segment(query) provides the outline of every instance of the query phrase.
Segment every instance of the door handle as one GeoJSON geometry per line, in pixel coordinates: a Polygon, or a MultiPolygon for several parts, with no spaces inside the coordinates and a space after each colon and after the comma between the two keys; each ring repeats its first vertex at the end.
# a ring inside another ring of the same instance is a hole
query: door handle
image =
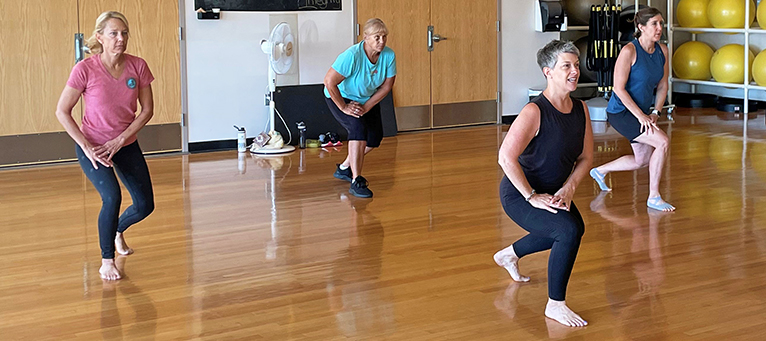
{"type": "Polygon", "coordinates": [[[445,40],[447,40],[447,38],[434,33],[434,27],[432,26],[428,26],[427,37],[427,41],[428,51],[433,51],[434,49],[434,43],[445,40]]]}
{"type": "Polygon", "coordinates": [[[76,64],[84,59],[83,41],[84,37],[82,33],[76,33],[75,36],[75,52],[76,64]]]}

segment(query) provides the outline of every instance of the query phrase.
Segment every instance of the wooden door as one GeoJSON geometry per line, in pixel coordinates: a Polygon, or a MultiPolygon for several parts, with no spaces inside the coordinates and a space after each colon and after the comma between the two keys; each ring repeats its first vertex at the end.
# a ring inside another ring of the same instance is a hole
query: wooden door
{"type": "Polygon", "coordinates": [[[472,1],[450,0],[431,0],[431,24],[434,28],[434,33],[446,39],[435,43],[434,50],[431,54],[431,76],[433,115],[433,126],[438,127],[497,122],[497,94],[498,72],[497,0],[476,0],[472,1]]]}
{"type": "Polygon", "coordinates": [[[130,27],[130,38],[127,52],[145,59],[156,80],[152,84],[155,109],[153,118],[139,134],[139,140],[144,151],[172,150],[181,148],[181,128],[180,124],[182,115],[180,69],[180,47],[178,33],[179,21],[178,0],[79,0],[79,11],[80,28],[86,39],[93,33],[96,19],[102,12],[112,10],[120,12],[126,16],[130,27]]]}
{"type": "MultiPolygon", "coordinates": [[[[75,62],[74,35],[77,31],[77,0],[27,0],[23,1],[0,1],[0,147],[0,165],[15,165],[74,156],[74,145],[55,116],[56,104],[69,76],[70,71],[75,62]]],[[[73,110],[73,116],[77,122],[81,119],[81,111],[79,106],[73,110]]]]}
{"type": "Polygon", "coordinates": [[[55,116],[55,108],[70,71],[75,62],[74,47],[74,34],[77,30],[76,0],[30,0],[18,2],[0,1],[0,47],[0,107],[0,135],[15,135],[36,133],[59,132],[64,130],[55,116]]]}
{"type": "Polygon", "coordinates": [[[389,46],[395,51],[397,59],[397,79],[393,92],[399,131],[407,130],[465,125],[497,122],[498,61],[497,10],[497,0],[460,1],[456,0],[391,0],[387,1],[357,0],[357,21],[361,28],[368,18],[377,17],[386,22],[389,29],[389,46]],[[428,26],[434,26],[434,33],[447,39],[434,43],[433,52],[428,51],[428,26]]]}
{"type": "Polygon", "coordinates": [[[368,19],[377,17],[384,21],[389,29],[388,46],[393,49],[396,55],[397,69],[397,78],[393,90],[394,104],[396,108],[397,123],[399,130],[407,130],[429,128],[431,124],[430,115],[431,94],[430,89],[430,54],[427,48],[427,30],[430,19],[430,0],[357,0],[357,22],[359,26],[359,35],[357,41],[363,40],[362,31],[365,23],[368,19]]]}

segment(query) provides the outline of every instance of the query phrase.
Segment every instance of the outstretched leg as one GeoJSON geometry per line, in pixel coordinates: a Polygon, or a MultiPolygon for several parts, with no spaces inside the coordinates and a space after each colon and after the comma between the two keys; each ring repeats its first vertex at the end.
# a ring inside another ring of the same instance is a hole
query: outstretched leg
{"type": "Polygon", "coordinates": [[[639,169],[647,166],[648,165],[654,148],[650,145],[642,143],[631,143],[631,147],[633,151],[633,155],[625,155],[600,166],[591,169],[590,175],[598,184],[602,191],[612,191],[605,182],[605,177],[609,172],[624,171],[629,171],[639,169]]]}

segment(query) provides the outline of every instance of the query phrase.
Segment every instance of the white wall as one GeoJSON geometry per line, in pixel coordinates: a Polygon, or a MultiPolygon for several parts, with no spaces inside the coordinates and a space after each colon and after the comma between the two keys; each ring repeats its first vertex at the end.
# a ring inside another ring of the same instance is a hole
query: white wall
{"type": "MultiPolygon", "coordinates": [[[[222,12],[222,20],[197,20],[192,0],[185,1],[188,77],[189,142],[195,142],[230,139],[236,138],[233,124],[246,126],[249,137],[262,130],[268,115],[263,96],[267,81],[267,58],[258,48],[259,41],[269,35],[269,14],[297,14],[298,19],[299,61],[300,84],[312,84],[321,83],[325,73],[337,56],[354,42],[353,0],[343,0],[343,12],[222,12]]],[[[530,0],[501,0],[502,42],[501,76],[502,92],[502,115],[516,115],[528,100],[527,89],[545,84],[537,66],[535,56],[537,50],[550,40],[559,38],[559,33],[540,33],[534,31],[534,2],[530,0]]]]}
{"type": "Polygon", "coordinates": [[[312,84],[321,83],[325,74],[337,56],[354,42],[353,0],[342,0],[342,11],[290,12],[222,12],[221,20],[197,20],[193,0],[186,0],[184,9],[186,24],[188,106],[189,128],[189,142],[224,140],[237,138],[233,125],[245,126],[250,137],[262,131],[267,120],[268,109],[264,104],[264,95],[267,84],[267,57],[259,48],[260,40],[267,38],[270,32],[270,15],[297,14],[298,32],[292,32],[298,36],[298,65],[300,84],[312,84]]]}
{"type": "Polygon", "coordinates": [[[534,0],[501,0],[501,32],[502,36],[501,69],[502,93],[501,98],[502,116],[517,115],[529,99],[527,91],[529,87],[545,87],[545,81],[536,62],[536,52],[550,40],[559,38],[559,33],[543,33],[534,31],[534,0]]]}

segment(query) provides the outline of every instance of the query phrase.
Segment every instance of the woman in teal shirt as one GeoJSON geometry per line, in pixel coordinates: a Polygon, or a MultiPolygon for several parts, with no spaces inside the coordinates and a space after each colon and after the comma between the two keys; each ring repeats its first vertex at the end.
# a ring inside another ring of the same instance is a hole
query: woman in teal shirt
{"type": "Polygon", "coordinates": [[[367,21],[364,27],[364,40],[350,47],[339,56],[327,73],[324,80],[326,101],[334,117],[348,132],[348,156],[336,169],[334,177],[351,182],[349,192],[354,196],[368,198],[373,195],[365,178],[361,174],[365,154],[380,145],[383,133],[379,102],[392,90],[396,74],[395,52],[386,46],[388,30],[382,20],[374,18],[367,21]]]}

